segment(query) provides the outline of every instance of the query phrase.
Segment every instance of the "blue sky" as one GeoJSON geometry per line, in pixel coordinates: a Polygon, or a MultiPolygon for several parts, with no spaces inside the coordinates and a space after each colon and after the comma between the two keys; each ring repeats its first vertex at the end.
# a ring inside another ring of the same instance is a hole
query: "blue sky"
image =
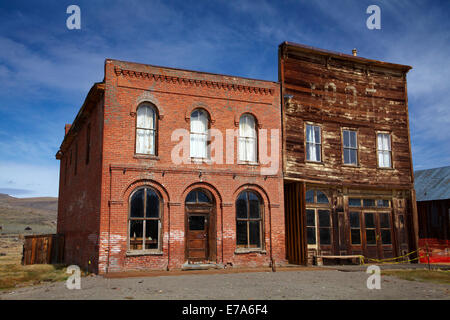
{"type": "Polygon", "coordinates": [[[91,85],[103,79],[104,59],[111,58],[181,68],[277,81],[277,46],[285,40],[350,54],[352,48],[357,47],[359,56],[414,66],[408,75],[408,89],[414,170],[450,165],[450,96],[449,92],[450,66],[450,3],[446,1],[419,1],[407,0],[385,1],[244,1],[197,0],[193,1],[20,1],[0,2],[0,192],[20,197],[41,196],[58,196],[59,163],[54,157],[63,138],[65,124],[73,121],[91,85]],[[76,3],[81,9],[81,30],[67,30],[66,25],[66,7],[76,3]],[[366,9],[371,3],[381,7],[381,30],[366,29],[366,9]]]}

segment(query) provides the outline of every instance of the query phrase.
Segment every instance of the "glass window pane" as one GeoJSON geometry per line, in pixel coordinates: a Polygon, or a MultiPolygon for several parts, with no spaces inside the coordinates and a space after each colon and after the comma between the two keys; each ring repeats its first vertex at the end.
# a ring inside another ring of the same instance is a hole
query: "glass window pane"
{"type": "Polygon", "coordinates": [[[381,200],[377,200],[377,206],[380,207],[389,207],[390,203],[390,201],[388,200],[383,199],[381,200]]]}
{"type": "Polygon", "coordinates": [[[246,193],[244,192],[242,192],[239,196],[236,202],[236,217],[239,218],[248,218],[247,211],[247,206],[246,193]]]}
{"type": "Polygon", "coordinates": [[[356,131],[351,131],[349,132],[350,140],[350,147],[355,148],[357,148],[356,133],[356,131]]]}
{"type": "Polygon", "coordinates": [[[312,143],[307,143],[306,148],[307,156],[307,160],[309,161],[313,161],[317,160],[315,158],[316,153],[315,152],[315,145],[312,143]]]}
{"type": "Polygon", "coordinates": [[[261,246],[260,231],[260,222],[258,221],[250,221],[249,223],[250,243],[250,247],[259,247],[261,246]]]}
{"type": "Polygon", "coordinates": [[[363,206],[366,207],[375,207],[375,200],[373,199],[364,199],[363,202],[363,206]]]}
{"type": "Polygon", "coordinates": [[[349,150],[350,158],[350,164],[352,164],[356,165],[357,163],[357,150],[353,149],[351,149],[349,150]]]}
{"type": "Polygon", "coordinates": [[[323,245],[330,245],[331,243],[331,229],[329,228],[319,228],[320,240],[320,244],[323,245]]]}
{"type": "Polygon", "coordinates": [[[361,199],[355,198],[349,198],[348,203],[349,201],[349,206],[352,207],[360,207],[361,205],[361,199]]]}
{"type": "Polygon", "coordinates": [[[191,203],[195,203],[196,201],[196,191],[194,191],[196,190],[192,191],[188,194],[186,198],[186,202],[191,203]]]}
{"type": "Polygon", "coordinates": [[[209,198],[206,194],[205,192],[198,190],[197,189],[198,201],[200,203],[210,203],[210,199],[209,198]]]}
{"type": "Polygon", "coordinates": [[[381,232],[382,244],[391,244],[391,233],[390,229],[382,229],[381,232]]]}
{"type": "Polygon", "coordinates": [[[348,130],[344,130],[343,133],[344,148],[345,147],[349,147],[350,143],[349,132],[348,130]]]}
{"type": "Polygon", "coordinates": [[[360,228],[360,219],[359,212],[351,212],[349,213],[350,227],[353,228],[360,228]]]}
{"type": "Polygon", "coordinates": [[[306,203],[314,203],[314,190],[307,190],[306,193],[306,203]]]}
{"type": "Polygon", "coordinates": [[[355,245],[360,244],[361,244],[361,242],[360,229],[351,229],[351,243],[355,245]]]}
{"type": "Polygon", "coordinates": [[[330,227],[331,225],[330,218],[330,214],[329,210],[318,210],[319,220],[319,227],[330,227]]]}
{"type": "Polygon", "coordinates": [[[192,231],[199,230],[205,230],[205,216],[189,216],[189,230],[194,230],[192,231]]]}
{"type": "Polygon", "coordinates": [[[320,127],[318,126],[314,126],[314,142],[317,143],[321,143],[321,138],[320,127]]]}
{"type": "Polygon", "coordinates": [[[376,237],[375,230],[371,229],[367,230],[366,231],[366,241],[368,245],[375,245],[376,243],[376,237]]]}
{"type": "Polygon", "coordinates": [[[260,218],[260,202],[258,198],[254,193],[250,192],[249,193],[249,204],[250,214],[250,218],[260,218]]]}
{"type": "Polygon", "coordinates": [[[317,202],[317,203],[326,204],[330,203],[329,202],[327,197],[323,192],[318,190],[317,192],[316,190],[317,202]]]}
{"type": "Polygon", "coordinates": [[[236,236],[237,241],[237,245],[243,246],[247,246],[248,242],[247,241],[247,221],[237,221],[236,227],[237,233],[237,238],[236,236]]]}
{"type": "Polygon", "coordinates": [[[315,227],[307,227],[307,244],[316,244],[316,236],[315,227]]]}
{"type": "Polygon", "coordinates": [[[158,249],[159,231],[159,220],[147,220],[146,223],[145,244],[145,248],[148,249],[158,249]]]}
{"type": "Polygon", "coordinates": [[[313,134],[313,130],[311,125],[307,125],[306,128],[306,141],[309,142],[314,142],[313,134]]]}
{"type": "Polygon", "coordinates": [[[316,155],[314,160],[317,161],[319,161],[320,163],[321,159],[321,145],[317,145],[319,144],[315,145],[315,147],[316,155]]]}
{"type": "Polygon", "coordinates": [[[159,217],[160,212],[159,211],[159,198],[156,193],[152,190],[151,189],[147,189],[146,217],[150,217],[155,218],[159,217]]]}
{"type": "Polygon", "coordinates": [[[131,200],[130,211],[130,217],[134,217],[135,218],[139,217],[140,218],[144,217],[144,189],[138,189],[133,195],[131,200]]]}
{"type": "Polygon", "coordinates": [[[380,228],[390,228],[389,214],[387,213],[381,213],[379,214],[380,224],[380,228]]]}
{"type": "Polygon", "coordinates": [[[306,210],[306,225],[309,226],[315,226],[315,211],[313,210],[306,210]]]}
{"type": "Polygon", "coordinates": [[[133,250],[142,250],[143,238],[142,240],[143,234],[143,221],[141,220],[130,220],[130,232],[129,236],[130,240],[130,249],[133,250]]]}
{"type": "Polygon", "coordinates": [[[372,213],[365,213],[365,227],[368,228],[375,228],[374,218],[374,214],[372,213]]]}
{"type": "Polygon", "coordinates": [[[350,156],[350,149],[344,149],[344,164],[349,164],[351,163],[350,156]]]}
{"type": "Polygon", "coordinates": [[[391,165],[390,152],[388,151],[384,151],[383,154],[383,161],[384,167],[391,167],[391,165]]]}

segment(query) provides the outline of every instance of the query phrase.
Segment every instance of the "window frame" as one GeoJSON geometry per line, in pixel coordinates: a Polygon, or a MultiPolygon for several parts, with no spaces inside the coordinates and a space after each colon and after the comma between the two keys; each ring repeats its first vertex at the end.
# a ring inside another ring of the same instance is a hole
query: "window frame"
{"type": "Polygon", "coordinates": [[[390,170],[394,169],[393,153],[392,138],[392,133],[388,131],[376,131],[375,139],[376,143],[376,154],[377,168],[380,169],[386,170],[390,170]],[[379,134],[384,134],[389,136],[389,140],[390,150],[379,150],[378,137],[379,134]],[[390,161],[390,165],[389,167],[381,166],[380,167],[379,156],[380,151],[383,152],[389,152],[390,161]]]}
{"type": "Polygon", "coordinates": [[[259,145],[258,132],[259,134],[258,127],[258,123],[257,119],[253,114],[249,113],[245,113],[240,116],[239,120],[238,129],[238,146],[237,150],[238,154],[238,164],[258,164],[259,162],[259,145]],[[249,139],[253,139],[255,144],[255,159],[254,161],[246,159],[244,160],[243,161],[240,157],[241,155],[239,151],[240,147],[241,139],[245,139],[245,146],[247,149],[247,140],[249,139]],[[254,131],[255,135],[256,136],[252,137],[241,136],[241,121],[244,117],[249,117],[253,118],[254,124],[254,131]]]}
{"type": "Polygon", "coordinates": [[[127,233],[127,255],[137,255],[154,254],[158,255],[162,254],[163,242],[163,219],[164,203],[163,199],[157,189],[156,189],[151,186],[146,185],[136,188],[130,195],[128,201],[127,233]],[[158,229],[158,248],[154,249],[145,249],[145,232],[146,222],[144,222],[150,220],[159,220],[158,229]],[[142,226],[143,230],[143,234],[142,249],[130,249],[130,242],[131,238],[130,234],[131,226],[131,220],[144,221],[142,226]],[[159,202],[159,217],[157,218],[151,217],[147,218],[145,217],[147,197],[147,190],[150,189],[155,193],[158,198],[159,202]],[[135,193],[144,188],[143,218],[131,218],[131,202],[133,197],[135,193]]]}
{"type": "MultiPolygon", "coordinates": [[[[333,219],[332,212],[331,198],[328,191],[319,187],[311,186],[306,188],[305,196],[307,191],[313,191],[313,202],[307,202],[305,197],[305,216],[308,210],[314,211],[315,244],[309,244],[306,238],[307,249],[312,249],[321,250],[321,247],[329,247],[333,246],[334,237],[333,233],[334,227],[334,223],[333,219]],[[326,227],[320,226],[319,217],[319,212],[324,210],[328,211],[329,213],[330,226],[326,227]],[[325,228],[329,229],[330,233],[330,244],[322,244],[320,240],[320,230],[325,228]],[[322,192],[326,197],[329,203],[321,203],[317,202],[317,195],[318,191],[322,192]]],[[[311,228],[314,226],[308,226],[305,219],[305,230],[307,233],[307,227],[311,228]]]]}
{"type": "Polygon", "coordinates": [[[207,161],[211,159],[210,148],[211,136],[210,138],[211,118],[209,112],[202,108],[195,108],[195,109],[191,111],[189,118],[189,155],[191,160],[200,162],[207,161]],[[193,134],[198,135],[200,134],[206,136],[206,149],[205,151],[206,157],[204,157],[192,156],[191,151],[191,139],[193,134]],[[196,132],[192,132],[192,114],[197,111],[198,111],[202,113],[206,116],[207,122],[207,124],[206,133],[196,132]]]}
{"type": "Polygon", "coordinates": [[[323,164],[324,160],[323,159],[323,129],[321,124],[310,122],[305,122],[304,131],[304,138],[305,136],[304,143],[304,148],[305,162],[308,163],[319,164],[323,164]],[[320,129],[320,143],[312,142],[315,146],[319,145],[320,149],[320,159],[319,161],[315,160],[309,160],[307,154],[308,156],[308,154],[307,150],[309,141],[308,143],[307,128],[308,126],[317,127],[320,129]]]}
{"type": "Polygon", "coordinates": [[[248,189],[240,192],[237,196],[235,202],[235,231],[236,237],[235,244],[236,248],[235,251],[236,253],[243,252],[264,252],[265,248],[265,243],[264,212],[264,203],[262,198],[258,192],[253,190],[248,189]],[[259,247],[250,247],[250,221],[259,221],[260,245],[259,247]],[[237,224],[238,221],[246,221],[247,231],[247,245],[238,245],[238,241],[237,224]],[[250,208],[249,193],[253,193],[257,197],[259,201],[259,208],[260,218],[250,218],[250,208]],[[245,192],[246,194],[246,200],[247,218],[238,218],[237,211],[237,202],[240,195],[245,192]]]}
{"type": "Polygon", "coordinates": [[[342,127],[341,130],[341,142],[342,150],[341,148],[342,154],[342,163],[344,166],[355,167],[359,167],[360,165],[359,150],[359,130],[355,128],[347,127],[342,127]],[[356,147],[345,147],[344,131],[355,132],[356,136],[356,147]],[[352,150],[356,150],[356,163],[354,164],[345,162],[345,150],[347,149],[352,150]]]}
{"type": "Polygon", "coordinates": [[[140,103],[136,109],[135,115],[136,113],[135,120],[135,141],[134,152],[135,156],[139,157],[158,158],[158,151],[159,121],[159,117],[158,108],[152,103],[148,102],[140,103]],[[153,131],[153,135],[154,139],[153,143],[154,145],[154,153],[141,153],[137,152],[137,146],[138,136],[137,134],[138,130],[146,130],[153,131]],[[145,106],[149,107],[153,110],[154,114],[154,120],[153,128],[146,128],[138,127],[138,109],[145,106]]]}

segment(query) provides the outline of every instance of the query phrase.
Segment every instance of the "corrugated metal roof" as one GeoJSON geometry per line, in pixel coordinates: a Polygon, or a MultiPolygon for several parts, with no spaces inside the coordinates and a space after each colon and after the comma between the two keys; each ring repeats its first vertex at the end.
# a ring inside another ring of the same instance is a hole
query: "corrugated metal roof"
{"type": "Polygon", "coordinates": [[[437,200],[450,199],[450,165],[445,167],[423,170],[419,170],[414,172],[415,187],[416,193],[416,201],[424,201],[437,200]]]}

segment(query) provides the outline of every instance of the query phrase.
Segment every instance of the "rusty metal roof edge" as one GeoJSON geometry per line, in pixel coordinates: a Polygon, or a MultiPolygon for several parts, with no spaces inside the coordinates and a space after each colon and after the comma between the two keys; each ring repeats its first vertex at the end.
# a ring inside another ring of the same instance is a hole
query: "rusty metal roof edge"
{"type": "Polygon", "coordinates": [[[387,62],[356,56],[351,55],[335,51],[328,50],[305,45],[287,41],[285,41],[278,46],[280,47],[285,46],[289,46],[295,49],[308,52],[312,52],[324,55],[329,55],[341,58],[342,59],[353,61],[365,64],[377,65],[382,67],[399,69],[403,70],[407,72],[412,68],[412,66],[387,62]]]}
{"type": "Polygon", "coordinates": [[[415,181],[416,197],[417,201],[424,201],[443,200],[450,199],[450,166],[446,166],[442,167],[434,168],[430,169],[418,170],[414,171],[415,181]]]}

